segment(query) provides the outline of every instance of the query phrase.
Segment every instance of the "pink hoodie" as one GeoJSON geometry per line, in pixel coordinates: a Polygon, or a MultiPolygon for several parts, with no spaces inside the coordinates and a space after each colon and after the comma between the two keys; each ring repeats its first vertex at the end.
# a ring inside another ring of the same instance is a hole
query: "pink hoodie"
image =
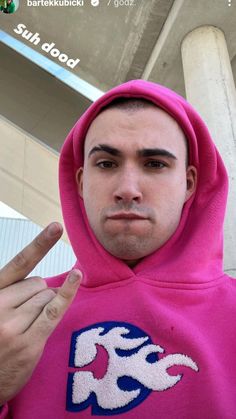
{"type": "MultiPolygon", "coordinates": [[[[141,80],[135,80],[114,88],[90,106],[68,135],[61,154],[60,163],[60,194],[65,224],[75,253],[78,259],[75,266],[80,268],[84,275],[82,284],[72,305],[57,328],[47,342],[44,353],[29,382],[24,388],[4,409],[0,418],[29,419],[56,419],[89,418],[93,415],[103,417],[120,415],[124,418],[199,419],[232,419],[236,417],[236,335],[235,331],[236,311],[236,281],[222,272],[223,224],[228,184],[225,168],[205,125],[193,108],[181,97],[165,87],[141,80]],[[91,122],[104,106],[119,96],[147,98],[168,112],[179,124],[189,140],[190,154],[190,163],[197,167],[199,180],[196,193],[185,205],[180,223],[175,233],[162,248],[146,257],[132,269],[106,251],[96,239],[88,224],[82,200],[78,195],[75,180],[75,172],[83,162],[83,144],[86,132],[91,122]]],[[[47,280],[50,286],[57,286],[65,279],[66,273],[47,280]]]]}

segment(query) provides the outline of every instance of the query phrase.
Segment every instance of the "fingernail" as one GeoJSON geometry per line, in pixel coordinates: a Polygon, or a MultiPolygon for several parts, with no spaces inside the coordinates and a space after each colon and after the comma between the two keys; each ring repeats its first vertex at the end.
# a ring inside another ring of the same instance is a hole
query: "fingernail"
{"type": "Polygon", "coordinates": [[[60,224],[59,224],[55,222],[55,223],[50,224],[48,227],[47,232],[49,237],[53,237],[58,234],[61,230],[61,228],[60,224]]]}
{"type": "Polygon", "coordinates": [[[79,270],[75,270],[74,268],[74,270],[70,272],[68,281],[73,284],[77,282],[81,277],[81,272],[79,270]]]}

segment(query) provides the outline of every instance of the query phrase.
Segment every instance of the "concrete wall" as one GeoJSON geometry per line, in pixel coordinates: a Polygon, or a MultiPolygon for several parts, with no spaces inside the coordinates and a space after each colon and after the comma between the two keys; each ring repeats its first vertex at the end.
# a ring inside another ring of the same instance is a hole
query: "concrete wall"
{"type": "MultiPolygon", "coordinates": [[[[0,118],[0,130],[1,134],[0,141],[0,182],[1,186],[0,193],[0,200],[26,216],[37,224],[43,227],[52,221],[58,221],[63,224],[62,216],[59,201],[58,184],[57,180],[58,176],[58,153],[45,147],[27,134],[3,118],[0,118]]],[[[66,234],[62,237],[67,240],[66,234]]]]}

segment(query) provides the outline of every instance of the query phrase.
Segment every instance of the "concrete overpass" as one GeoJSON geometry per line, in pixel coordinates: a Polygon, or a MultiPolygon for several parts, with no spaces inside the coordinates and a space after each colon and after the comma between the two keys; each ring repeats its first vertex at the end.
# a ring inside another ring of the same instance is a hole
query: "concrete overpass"
{"type": "Polygon", "coordinates": [[[134,6],[132,0],[100,0],[100,5],[94,8],[88,0],[81,1],[84,6],[27,6],[27,0],[21,2],[17,12],[11,15],[0,14],[0,81],[1,87],[0,118],[0,178],[1,186],[0,199],[42,226],[54,219],[61,220],[57,186],[57,170],[58,152],[69,129],[92,101],[104,91],[119,83],[135,78],[142,78],[166,85],[187,98],[201,114],[209,128],[229,170],[231,185],[226,226],[226,245],[225,268],[236,276],[236,220],[235,208],[236,190],[236,95],[235,90],[236,68],[236,2],[227,0],[136,0],[134,6]],[[69,59],[80,60],[73,68],[60,61],[59,57],[41,49],[44,43],[53,44],[54,48],[69,59]],[[40,39],[37,44],[33,39],[40,39]]]}

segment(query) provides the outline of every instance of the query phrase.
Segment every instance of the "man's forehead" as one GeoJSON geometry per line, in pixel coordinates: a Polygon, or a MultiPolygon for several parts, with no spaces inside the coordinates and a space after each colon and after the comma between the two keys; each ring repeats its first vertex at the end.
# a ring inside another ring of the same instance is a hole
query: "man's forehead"
{"type": "Polygon", "coordinates": [[[115,114],[122,119],[122,115],[124,115],[124,114],[128,115],[130,119],[135,118],[140,112],[147,117],[150,115],[155,114],[155,115],[170,121],[171,122],[178,125],[177,121],[165,110],[154,104],[154,103],[148,102],[143,106],[131,106],[131,104],[129,104],[126,108],[125,104],[121,106],[116,106],[112,104],[109,107],[109,105],[104,108],[102,108],[90,124],[90,126],[95,122],[105,115],[109,119],[109,115],[113,115],[115,114]]]}
{"type": "Polygon", "coordinates": [[[188,142],[182,129],[177,122],[171,115],[161,108],[149,103],[143,107],[127,109],[122,106],[121,108],[111,106],[101,110],[98,115],[94,118],[89,127],[85,138],[84,149],[84,157],[87,159],[91,153],[92,149],[100,144],[105,144],[108,146],[112,146],[122,151],[122,148],[133,147],[132,152],[138,155],[140,150],[157,148],[166,150],[175,155],[179,146],[175,144],[180,142],[184,145],[186,157],[186,165],[188,162],[188,142]],[[131,136],[132,144],[123,140],[131,136]]]}
{"type": "Polygon", "coordinates": [[[141,130],[146,142],[150,137],[154,137],[158,138],[164,131],[172,135],[177,133],[184,138],[184,134],[182,130],[175,119],[162,109],[151,103],[151,106],[147,106],[130,111],[125,108],[121,108],[114,107],[103,109],[101,111],[92,121],[86,133],[84,146],[86,151],[92,143],[100,142],[104,140],[103,136],[112,136],[113,132],[118,129],[125,130],[132,134],[136,129],[139,136],[141,130]],[[145,138],[145,129],[154,127],[152,131],[149,130],[149,136],[145,138]]]}

